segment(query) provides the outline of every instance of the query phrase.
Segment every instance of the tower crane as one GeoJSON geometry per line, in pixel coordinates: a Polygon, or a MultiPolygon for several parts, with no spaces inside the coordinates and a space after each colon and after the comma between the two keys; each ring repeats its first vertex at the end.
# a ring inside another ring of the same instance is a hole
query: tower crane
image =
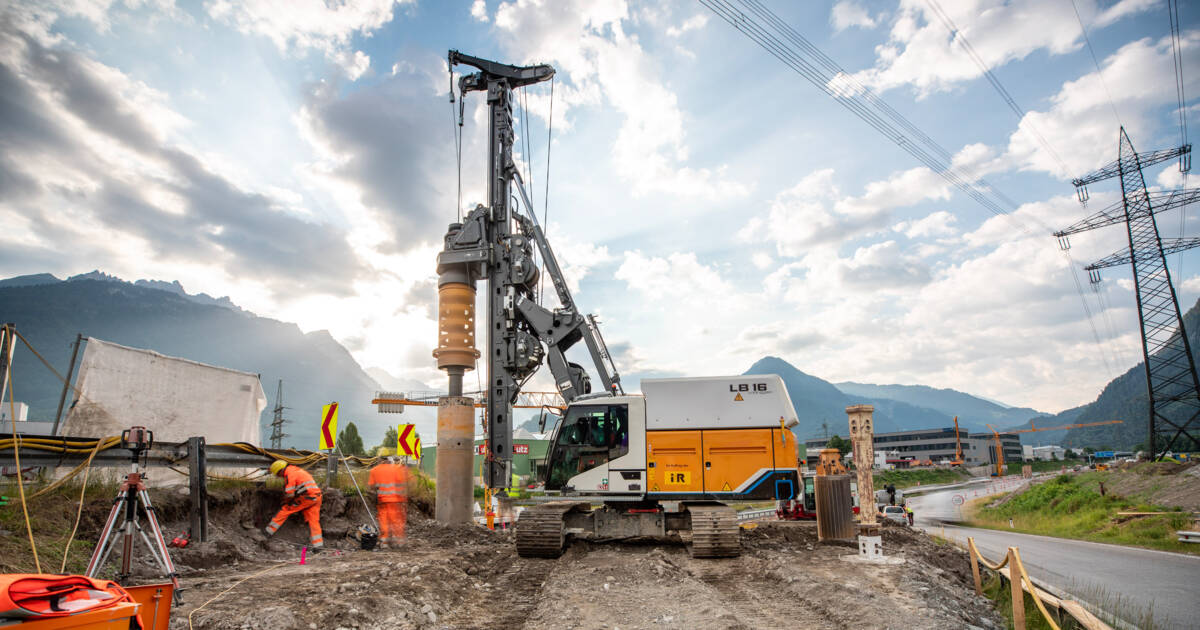
{"type": "MultiPolygon", "coordinates": [[[[1031,420],[1029,429],[1020,429],[1005,431],[1005,433],[1019,433],[1061,430],[1086,427],[1099,426],[1124,423],[1122,420],[1113,420],[1111,421],[1106,421],[1087,423],[1079,423],[1050,427],[1036,427],[1031,420]]],[[[992,425],[988,424],[988,428],[993,432],[993,445],[996,462],[996,476],[1003,476],[1005,471],[1002,443],[1000,441],[1000,435],[992,425]]]]}

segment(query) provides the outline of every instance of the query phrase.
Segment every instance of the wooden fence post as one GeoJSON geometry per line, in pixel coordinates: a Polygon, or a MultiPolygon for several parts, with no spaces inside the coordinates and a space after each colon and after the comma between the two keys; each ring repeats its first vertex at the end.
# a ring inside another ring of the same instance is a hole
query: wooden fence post
{"type": "Polygon", "coordinates": [[[1010,585],[1013,615],[1013,624],[1014,630],[1026,630],[1025,612],[1024,608],[1023,591],[1021,580],[1021,576],[1017,566],[1014,548],[1009,547],[1008,550],[1010,585]]]}
{"type": "Polygon", "coordinates": [[[975,548],[973,538],[968,538],[968,551],[970,558],[972,572],[974,580],[974,584],[977,595],[982,595],[983,593],[982,589],[981,574],[979,566],[979,561],[975,553],[975,548]]]}

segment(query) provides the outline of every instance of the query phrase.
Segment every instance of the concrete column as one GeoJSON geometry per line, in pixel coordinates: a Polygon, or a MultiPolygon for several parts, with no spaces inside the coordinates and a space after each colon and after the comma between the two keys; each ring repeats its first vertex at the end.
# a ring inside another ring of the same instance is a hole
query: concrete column
{"type": "Polygon", "coordinates": [[[877,524],[872,472],[874,462],[873,439],[873,405],[852,405],[845,408],[848,417],[850,438],[852,442],[855,463],[858,480],[858,492],[860,504],[860,523],[868,526],[877,524]]]}
{"type": "Polygon", "coordinates": [[[470,523],[472,516],[473,484],[472,474],[474,431],[474,401],[470,398],[458,396],[445,396],[438,399],[436,471],[436,491],[435,514],[437,522],[445,524],[470,523]]]}

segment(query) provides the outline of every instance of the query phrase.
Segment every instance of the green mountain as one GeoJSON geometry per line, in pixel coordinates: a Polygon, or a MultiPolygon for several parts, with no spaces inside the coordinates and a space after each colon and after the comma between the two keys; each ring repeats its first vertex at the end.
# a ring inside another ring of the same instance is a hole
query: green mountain
{"type": "MultiPolygon", "coordinates": [[[[259,374],[268,402],[261,419],[263,441],[268,440],[278,378],[284,380],[285,417],[292,421],[285,426],[284,446],[315,449],[321,406],[334,399],[341,404],[340,423],[355,422],[369,444],[382,437],[385,423],[370,402],[379,386],[326,330],[304,333],[294,324],[256,316],[221,299],[186,294],[177,284],[145,282],[140,286],[94,272],[62,281],[47,275],[29,276],[34,282],[11,280],[0,283],[0,319],[10,323],[62,374],[70,361],[71,346],[77,333],[124,345],[152,350],[168,355],[259,374]]],[[[23,345],[16,350],[13,373],[15,399],[30,404],[30,420],[53,420],[63,384],[23,345]]]]}
{"type": "MultiPolygon", "coordinates": [[[[1055,426],[1077,423],[1088,423],[1121,420],[1122,424],[1116,424],[1059,431],[1025,434],[1050,443],[1059,435],[1063,446],[1080,448],[1090,446],[1100,449],[1141,450],[1148,440],[1148,416],[1149,410],[1144,363],[1140,362],[1105,386],[1095,401],[1037,421],[1039,426],[1055,426]]],[[[1200,300],[1184,314],[1184,325],[1194,353],[1200,350],[1200,300]]],[[[1176,450],[1200,450],[1200,445],[1176,444],[1176,450]]],[[[1186,420],[1180,413],[1172,418],[1179,422],[1186,420]]]]}
{"type": "Polygon", "coordinates": [[[938,389],[921,385],[874,385],[851,382],[836,383],[837,388],[848,395],[904,402],[914,407],[935,410],[951,417],[957,416],[961,427],[974,431],[987,431],[987,423],[1000,428],[1027,422],[1031,417],[1046,415],[1031,408],[1008,407],[968,394],[950,389],[938,389]]]}

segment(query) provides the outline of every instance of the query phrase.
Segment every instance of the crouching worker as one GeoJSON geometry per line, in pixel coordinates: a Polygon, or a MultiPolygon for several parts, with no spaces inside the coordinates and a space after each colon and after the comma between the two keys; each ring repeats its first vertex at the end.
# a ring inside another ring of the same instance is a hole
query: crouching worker
{"type": "Polygon", "coordinates": [[[405,466],[399,465],[395,456],[390,456],[371,470],[368,480],[369,485],[377,494],[377,511],[380,528],[380,542],[383,547],[397,547],[405,536],[408,472],[405,466]]]}
{"type": "Polygon", "coordinates": [[[269,471],[273,474],[284,478],[284,495],[283,504],[278,512],[262,532],[269,537],[276,533],[279,529],[293,513],[300,512],[308,525],[310,533],[310,544],[314,552],[321,550],[324,545],[319,519],[322,496],[321,491],[310,474],[303,469],[280,460],[277,460],[270,465],[269,471]]]}

